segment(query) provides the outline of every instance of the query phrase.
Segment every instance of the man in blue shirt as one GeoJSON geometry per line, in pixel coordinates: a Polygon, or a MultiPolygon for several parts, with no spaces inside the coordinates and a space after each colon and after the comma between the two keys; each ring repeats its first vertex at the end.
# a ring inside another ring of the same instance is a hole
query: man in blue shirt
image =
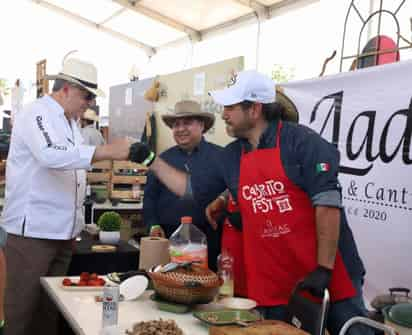
{"type": "MultiPolygon", "coordinates": [[[[190,174],[194,172],[204,179],[216,180],[212,183],[219,184],[224,180],[220,178],[216,167],[217,162],[215,158],[222,148],[205,140],[203,136],[213,125],[215,119],[213,113],[202,112],[200,105],[194,101],[186,100],[178,102],[175,106],[173,113],[163,115],[162,118],[166,125],[171,128],[176,145],[162,153],[160,157],[173,167],[190,174]]],[[[192,199],[182,198],[174,194],[151,173],[149,173],[144,192],[144,200],[143,205],[144,221],[150,229],[150,236],[163,236],[168,238],[180,226],[180,218],[184,216],[192,216],[194,224],[200,228],[206,234],[208,242],[208,250],[209,268],[216,270],[216,259],[220,249],[220,233],[213,230],[207,222],[205,215],[205,206],[215,198],[215,194],[206,192],[201,201],[196,202],[192,199]]]]}

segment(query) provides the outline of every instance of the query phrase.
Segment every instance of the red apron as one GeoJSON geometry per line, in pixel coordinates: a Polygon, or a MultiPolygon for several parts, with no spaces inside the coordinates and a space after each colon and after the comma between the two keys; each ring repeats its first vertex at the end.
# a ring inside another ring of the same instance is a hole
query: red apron
{"type": "MultiPolygon", "coordinates": [[[[293,183],[287,176],[281,161],[279,137],[280,139],[281,123],[280,121],[276,140],[277,144],[276,148],[254,150],[249,153],[243,153],[241,158],[238,197],[238,204],[241,211],[243,226],[244,255],[248,297],[257,301],[260,306],[273,306],[287,304],[292,291],[296,284],[317,267],[317,245],[315,215],[315,210],[307,194],[293,183]]],[[[348,274],[339,251],[338,251],[329,289],[333,301],[353,297],[356,293],[348,274]]]]}
{"type": "MultiPolygon", "coordinates": [[[[238,230],[230,224],[229,220],[225,219],[223,226],[222,237],[222,250],[227,250],[229,254],[233,257],[233,261],[234,291],[236,296],[247,296],[246,285],[246,280],[244,268],[243,240],[242,232],[238,230]]],[[[239,210],[237,204],[233,200],[232,196],[230,196],[228,202],[227,211],[231,213],[235,212],[239,210]]]]}

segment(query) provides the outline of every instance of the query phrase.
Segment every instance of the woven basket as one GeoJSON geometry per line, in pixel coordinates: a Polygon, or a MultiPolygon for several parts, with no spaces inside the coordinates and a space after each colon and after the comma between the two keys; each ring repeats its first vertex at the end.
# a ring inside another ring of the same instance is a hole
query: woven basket
{"type": "Polygon", "coordinates": [[[217,293],[222,281],[215,273],[210,270],[196,265],[193,265],[187,269],[181,268],[168,272],[155,272],[149,271],[148,274],[152,280],[154,288],[157,294],[164,299],[173,302],[185,304],[195,304],[208,303],[213,300],[217,293]]]}

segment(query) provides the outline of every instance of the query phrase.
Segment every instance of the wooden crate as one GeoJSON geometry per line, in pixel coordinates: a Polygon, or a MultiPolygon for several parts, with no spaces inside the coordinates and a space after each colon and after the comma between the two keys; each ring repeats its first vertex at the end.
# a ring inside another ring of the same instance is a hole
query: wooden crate
{"type": "MultiPolygon", "coordinates": [[[[112,187],[110,191],[110,196],[111,198],[120,199],[135,199],[133,195],[133,191],[131,190],[123,190],[115,189],[112,187]]],[[[139,200],[140,199],[142,201],[144,194],[144,192],[141,188],[139,200]]]]}
{"type": "Polygon", "coordinates": [[[145,184],[147,179],[147,177],[145,176],[128,176],[116,175],[112,175],[112,177],[111,182],[114,184],[145,184]]]}
{"type": "Polygon", "coordinates": [[[49,81],[45,78],[46,74],[46,67],[47,63],[46,59],[45,59],[36,63],[36,81],[37,91],[36,95],[38,99],[39,98],[49,93],[49,81]]]}
{"type": "Polygon", "coordinates": [[[2,161],[0,161],[0,184],[5,184],[5,174],[6,164],[6,160],[2,161]]]}
{"type": "Polygon", "coordinates": [[[130,161],[114,161],[113,166],[110,184],[110,194],[111,198],[124,199],[134,199],[133,189],[133,185],[140,185],[140,194],[143,194],[143,184],[145,184],[147,179],[146,175],[125,175],[119,174],[120,170],[137,170],[141,173],[146,173],[148,168],[142,165],[134,163],[130,161]],[[116,186],[117,184],[129,185],[129,188],[125,189],[121,189],[116,186]]]}
{"type": "Polygon", "coordinates": [[[113,161],[113,171],[117,171],[121,169],[131,169],[146,170],[146,172],[148,168],[146,166],[129,161],[113,161]]]}
{"type": "Polygon", "coordinates": [[[93,163],[92,168],[94,169],[111,170],[112,170],[113,166],[113,161],[109,160],[103,160],[105,161],[101,161],[93,163]]]}
{"type": "Polygon", "coordinates": [[[106,182],[109,183],[111,179],[111,172],[88,172],[87,175],[87,183],[90,184],[94,184],[102,182],[106,182]]]}
{"type": "Polygon", "coordinates": [[[91,185],[93,184],[100,183],[110,183],[112,172],[112,161],[106,160],[108,161],[103,161],[97,162],[92,165],[92,170],[93,171],[87,172],[87,183],[91,185]],[[94,170],[98,170],[97,169],[102,171],[97,172],[94,170]]]}

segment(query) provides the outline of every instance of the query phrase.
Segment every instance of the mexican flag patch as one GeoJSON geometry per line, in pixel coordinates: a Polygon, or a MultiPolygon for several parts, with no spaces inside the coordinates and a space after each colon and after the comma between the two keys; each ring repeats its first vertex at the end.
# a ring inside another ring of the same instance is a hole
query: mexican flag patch
{"type": "Polygon", "coordinates": [[[328,172],[330,170],[330,166],[329,163],[319,163],[317,164],[316,165],[316,171],[317,173],[324,172],[328,172]]]}

